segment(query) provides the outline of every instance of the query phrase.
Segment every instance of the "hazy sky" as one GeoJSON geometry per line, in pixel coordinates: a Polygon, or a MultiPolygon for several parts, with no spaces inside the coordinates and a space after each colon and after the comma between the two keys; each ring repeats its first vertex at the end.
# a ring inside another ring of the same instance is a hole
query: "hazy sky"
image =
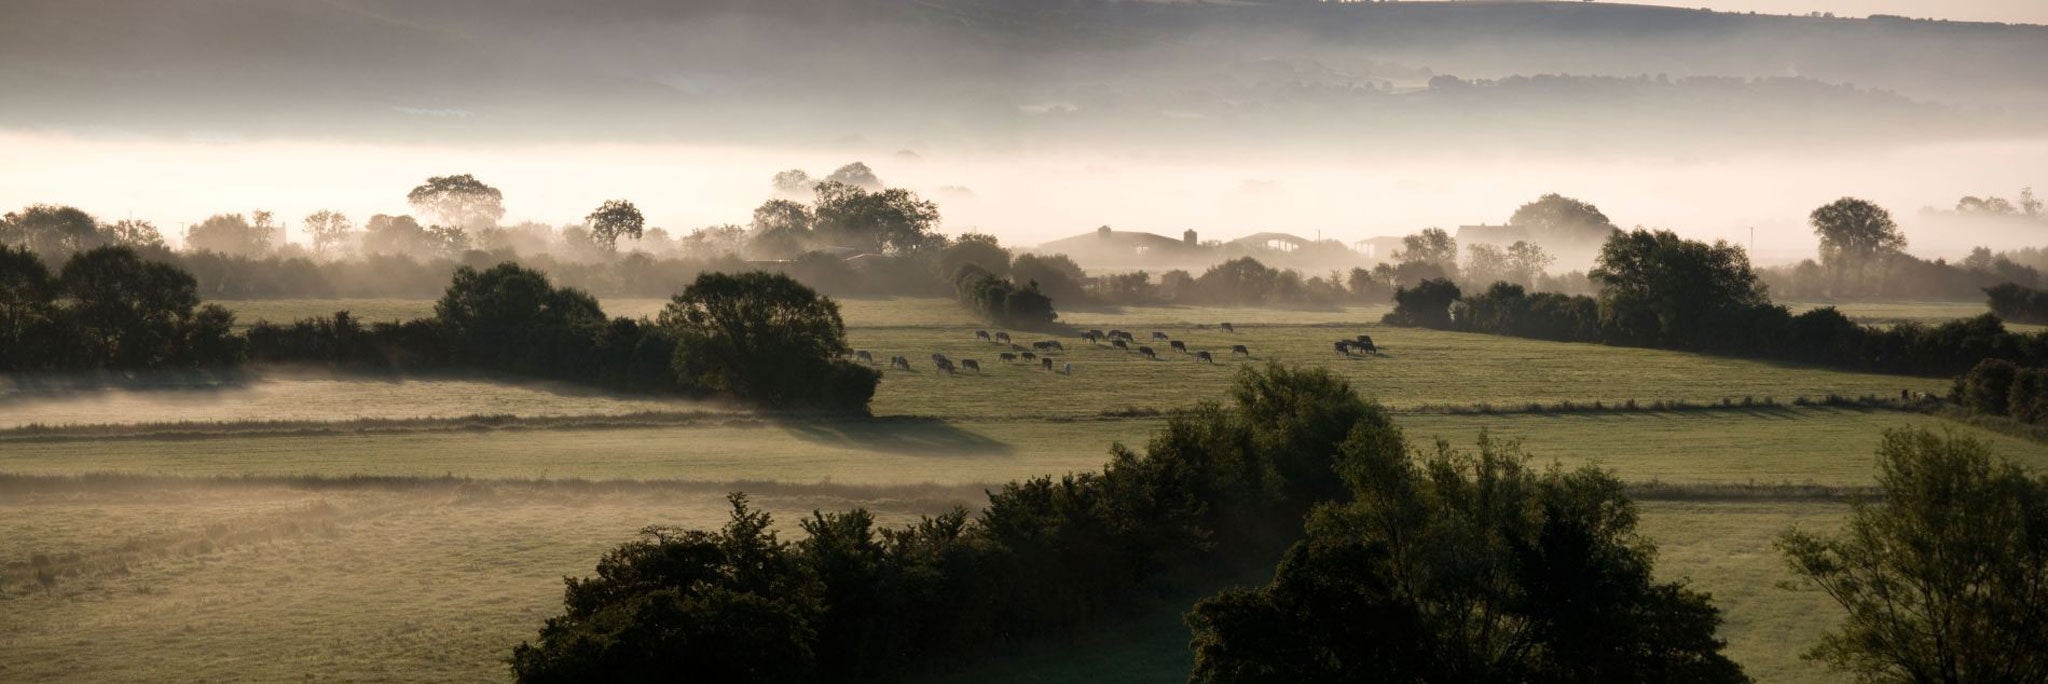
{"type": "Polygon", "coordinates": [[[2019,23],[2048,24],[2048,0],[1631,0],[1636,3],[1685,7],[1705,7],[1719,11],[1755,12],[1777,14],[1803,14],[1815,11],[1832,12],[1839,16],[1862,17],[1874,14],[1886,14],[1922,18],[2019,23]]]}

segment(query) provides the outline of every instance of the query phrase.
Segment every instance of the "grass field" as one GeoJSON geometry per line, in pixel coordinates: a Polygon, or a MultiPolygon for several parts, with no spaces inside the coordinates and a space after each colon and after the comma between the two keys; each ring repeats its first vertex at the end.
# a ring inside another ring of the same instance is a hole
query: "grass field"
{"type": "MultiPolygon", "coordinates": [[[[1220,353],[1213,368],[1164,349],[1158,361],[1066,339],[1073,376],[997,363],[998,347],[972,339],[979,325],[947,300],[844,301],[854,346],[913,358],[916,371],[886,373],[869,420],[772,416],[712,403],[610,395],[567,386],[464,377],[369,378],[259,369],[229,378],[8,379],[0,382],[0,680],[213,681],[300,679],[467,680],[502,678],[504,656],[558,608],[561,575],[587,574],[600,553],[650,524],[718,525],[725,491],[744,488],[788,527],[809,510],[868,506],[889,522],[979,502],[982,488],[1018,477],[1097,469],[1114,441],[1141,447],[1165,410],[1219,397],[1241,360],[1220,353]],[[928,355],[983,359],[983,375],[932,373],[928,355]]],[[[2048,469],[2048,447],[1904,410],[1783,405],[1798,397],[1946,393],[1946,382],[1642,350],[1378,327],[1379,309],[1296,312],[1165,307],[1065,314],[1078,326],[1165,332],[1199,350],[1247,344],[1255,358],[1333,367],[1390,408],[1416,445],[1441,437],[1468,446],[1480,431],[1520,440],[1537,460],[1601,464],[1632,483],[1867,485],[1879,433],[1913,425],[1968,433],[2034,470],[2048,469]],[[1781,406],[1586,413],[1525,412],[1526,403],[1682,401],[1696,404],[1773,397],[1781,406]],[[1333,339],[1369,333],[1387,350],[1379,357],[1342,359],[1329,348],[1333,339]],[[1448,413],[1487,404],[1501,413],[1448,413]]],[[[1775,588],[1787,576],[1769,542],[1789,524],[1835,526],[1846,509],[1832,498],[1758,500],[1645,500],[1643,532],[1661,545],[1659,573],[1692,579],[1724,608],[1730,651],[1759,681],[1832,681],[1796,656],[1836,615],[1822,598],[1775,588]]],[[[1183,681],[1188,660],[1178,606],[1166,601],[1122,627],[1056,644],[1029,645],[940,681],[1183,681]]],[[[431,301],[231,302],[244,319],[284,320],[346,308],[372,320],[427,315],[431,301]]],[[[661,300],[606,301],[612,314],[651,315],[661,300]]]]}

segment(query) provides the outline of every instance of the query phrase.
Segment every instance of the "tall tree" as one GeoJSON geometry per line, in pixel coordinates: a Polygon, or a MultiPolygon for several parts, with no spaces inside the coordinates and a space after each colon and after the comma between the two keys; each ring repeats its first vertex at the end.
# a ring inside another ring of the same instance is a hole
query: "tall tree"
{"type": "Polygon", "coordinates": [[[1888,210],[1866,200],[1845,197],[1813,210],[1809,220],[1820,240],[1820,253],[1822,265],[1834,272],[1837,289],[1843,287],[1845,277],[1854,272],[1856,288],[1864,286],[1868,266],[1879,258],[1902,250],[1908,244],[1888,210]]]}
{"type": "Polygon", "coordinates": [[[412,189],[407,196],[408,202],[417,210],[429,216],[438,218],[441,223],[465,229],[480,229],[494,226],[505,214],[502,192],[467,174],[456,175],[431,177],[424,183],[412,189]]]}
{"type": "Polygon", "coordinates": [[[1598,245],[1619,229],[1594,204],[1552,193],[1519,207],[1509,220],[1510,225],[1525,229],[1530,237],[1538,242],[1562,246],[1598,245]]]}
{"type": "Polygon", "coordinates": [[[618,239],[622,236],[630,237],[636,240],[642,237],[645,223],[645,219],[639,210],[629,201],[621,199],[608,200],[586,217],[593,238],[607,249],[614,249],[618,239]]]}
{"type": "Polygon", "coordinates": [[[1402,238],[1403,248],[1395,254],[1396,260],[1405,263],[1433,264],[1440,267],[1447,273],[1455,273],[1458,256],[1458,246],[1456,240],[1445,230],[1438,228],[1427,228],[1416,234],[1402,238]]]}
{"type": "Polygon", "coordinates": [[[188,250],[213,252],[234,256],[252,257],[265,255],[275,248],[280,229],[273,221],[269,212],[256,211],[252,218],[239,214],[218,214],[188,228],[185,237],[185,246],[188,250]]]}
{"type": "Polygon", "coordinates": [[[194,277],[168,264],[144,260],[127,247],[102,247],[77,254],[65,264],[57,279],[61,294],[71,300],[69,316],[84,336],[88,348],[82,352],[93,360],[92,365],[119,368],[155,368],[179,358],[180,346],[199,301],[194,277]]]}
{"type": "Polygon", "coordinates": [[[1986,443],[1966,437],[1915,430],[1886,432],[1878,449],[1878,498],[1856,504],[1847,527],[1838,537],[1823,537],[1796,530],[1785,533],[1779,544],[1803,585],[1819,588],[1843,608],[1847,616],[1835,630],[1825,633],[1809,655],[1835,668],[1871,682],[2048,682],[2048,478],[2032,477],[2012,462],[1994,462],[1986,443]]]}
{"type": "Polygon", "coordinates": [[[1639,230],[1616,234],[1604,245],[1596,267],[1587,275],[1601,286],[1600,304],[1603,327],[1619,333],[1626,342],[1677,348],[1712,347],[1751,329],[1742,318],[1769,304],[1767,292],[1742,249],[1724,242],[1708,243],[1683,239],[1672,232],[1639,230]]]}
{"type": "Polygon", "coordinates": [[[885,186],[873,171],[864,162],[852,162],[837,169],[825,178],[825,182],[835,182],[860,188],[871,192],[883,190],[885,186]]]}
{"type": "Polygon", "coordinates": [[[347,241],[354,228],[353,223],[343,214],[329,210],[322,210],[306,216],[302,223],[307,230],[316,254],[322,256],[333,256],[347,241]]]}
{"type": "Polygon", "coordinates": [[[936,205],[904,189],[890,189],[872,192],[844,183],[828,181],[818,185],[812,213],[820,238],[863,249],[903,253],[940,245],[942,241],[935,231],[940,218],[936,205]]]}
{"type": "Polygon", "coordinates": [[[91,215],[74,207],[37,204],[0,216],[0,244],[23,247],[54,263],[60,262],[73,254],[106,244],[107,240],[101,233],[97,222],[91,215]]]}

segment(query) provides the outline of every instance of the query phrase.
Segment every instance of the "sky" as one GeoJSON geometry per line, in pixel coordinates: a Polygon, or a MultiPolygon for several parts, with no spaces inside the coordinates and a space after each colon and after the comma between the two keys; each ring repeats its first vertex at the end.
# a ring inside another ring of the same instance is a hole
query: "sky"
{"type": "Polygon", "coordinates": [[[1874,14],[1884,14],[1923,18],[2014,23],[2048,24],[2048,0],[1629,0],[1633,3],[1685,7],[1704,7],[1718,11],[1747,12],[1778,14],[1804,14],[1816,11],[1833,13],[1839,16],[1862,17],[1874,14]]]}

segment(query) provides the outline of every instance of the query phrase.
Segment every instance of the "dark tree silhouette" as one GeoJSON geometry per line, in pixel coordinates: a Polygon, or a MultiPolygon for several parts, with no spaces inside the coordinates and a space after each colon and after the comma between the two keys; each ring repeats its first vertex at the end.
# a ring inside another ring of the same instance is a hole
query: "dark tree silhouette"
{"type": "Polygon", "coordinates": [[[431,177],[424,183],[412,189],[407,196],[408,201],[416,210],[438,219],[443,223],[457,228],[476,229],[495,225],[505,214],[502,192],[480,181],[468,174],[431,177]]]}
{"type": "Polygon", "coordinates": [[[1724,242],[1708,243],[1685,240],[1668,231],[1638,230],[1616,235],[1603,247],[1597,267],[1588,274],[1600,286],[1603,323],[1627,343],[1682,348],[1710,347],[1725,336],[1743,334],[1747,316],[1770,302],[1743,249],[1724,242]]]}
{"type": "Polygon", "coordinates": [[[1906,240],[1888,211],[1867,200],[1846,197],[1813,210],[1808,219],[1820,240],[1821,264],[1834,273],[1837,289],[1847,286],[1861,288],[1867,285],[1867,268],[1882,256],[1898,252],[1906,246],[1906,240]],[[1844,282],[1853,273],[1853,285],[1844,282]]]}
{"type": "Polygon", "coordinates": [[[638,241],[643,235],[645,220],[642,214],[629,200],[608,200],[586,217],[593,239],[607,249],[615,248],[619,237],[629,237],[638,241]]]}
{"type": "Polygon", "coordinates": [[[258,211],[249,217],[238,214],[225,214],[215,215],[188,228],[185,237],[186,248],[190,250],[215,252],[226,255],[251,257],[264,255],[276,248],[282,230],[274,221],[271,212],[258,211]]]}
{"type": "Polygon", "coordinates": [[[1706,595],[1652,578],[1653,547],[1635,533],[1636,513],[1619,480],[1598,469],[1535,472],[1515,446],[1480,438],[1478,454],[1456,451],[1440,441],[1435,454],[1417,460],[1376,443],[1348,442],[1340,460],[1350,502],[1324,504],[1312,515],[1306,538],[1290,549],[1269,585],[1228,591],[1198,603],[1187,619],[1195,634],[1196,664],[1190,681],[1648,681],[1737,682],[1747,680],[1714,636],[1721,618],[1706,595]]]}
{"type": "Polygon", "coordinates": [[[879,378],[877,371],[843,360],[850,353],[837,303],[787,276],[758,272],[736,274],[708,273],[700,276],[664,308],[657,322],[676,337],[674,368],[680,382],[775,406],[864,411],[879,378]]]}

